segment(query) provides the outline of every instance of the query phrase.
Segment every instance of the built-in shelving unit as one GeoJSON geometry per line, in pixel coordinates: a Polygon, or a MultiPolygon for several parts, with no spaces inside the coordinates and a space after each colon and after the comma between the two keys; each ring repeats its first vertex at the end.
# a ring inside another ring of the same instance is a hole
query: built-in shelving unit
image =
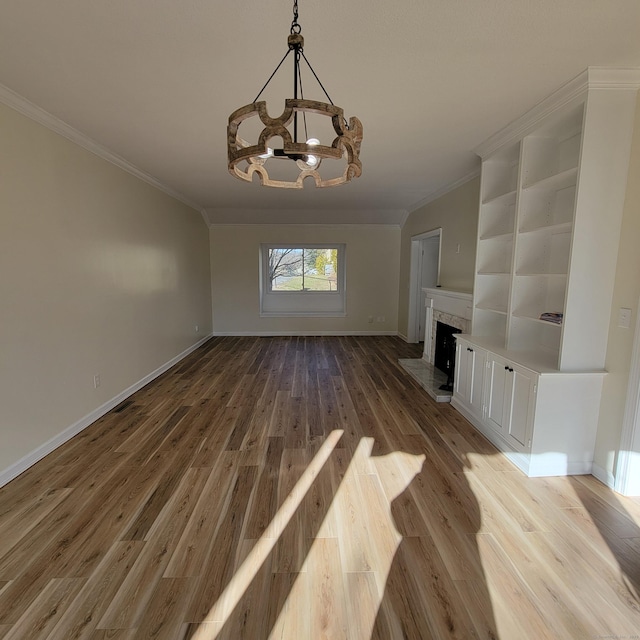
{"type": "Polygon", "coordinates": [[[611,219],[611,193],[623,185],[618,175],[616,186],[602,179],[629,145],[622,132],[628,126],[617,119],[621,100],[633,93],[626,87],[594,92],[589,84],[591,70],[585,76],[584,90],[558,101],[558,106],[542,105],[533,116],[509,127],[492,138],[478,151],[483,157],[473,317],[473,335],[494,339],[497,345],[512,350],[537,350],[548,364],[562,371],[603,368],[607,337],[603,327],[607,327],[616,256],[602,255],[599,249],[610,254],[611,240],[619,229],[621,210],[618,200],[616,215],[611,219]],[[545,320],[543,314],[561,314],[562,322],[558,324],[545,320]]]}
{"type": "Polygon", "coordinates": [[[505,346],[514,349],[537,349],[546,355],[547,362],[557,364],[561,347],[562,326],[540,318],[546,313],[565,314],[565,308],[573,223],[585,106],[581,104],[548,124],[532,131],[516,143],[496,152],[483,163],[482,200],[480,209],[473,333],[494,338],[505,346]]]}
{"type": "Polygon", "coordinates": [[[476,150],[482,159],[478,233],[471,334],[459,338],[464,347],[457,350],[462,373],[451,402],[504,451],[518,453],[513,460],[526,472],[535,475],[590,472],[608,335],[619,238],[625,194],[636,98],[640,84],[640,69],[590,69],[486,141],[476,150]]]}

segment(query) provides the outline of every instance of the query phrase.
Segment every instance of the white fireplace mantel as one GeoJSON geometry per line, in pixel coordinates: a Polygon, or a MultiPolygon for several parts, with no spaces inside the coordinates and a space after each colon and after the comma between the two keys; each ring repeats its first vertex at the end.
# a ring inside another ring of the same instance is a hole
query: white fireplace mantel
{"type": "Polygon", "coordinates": [[[472,293],[456,291],[439,288],[424,288],[426,313],[424,350],[423,359],[430,363],[434,362],[434,318],[438,320],[445,315],[444,321],[466,333],[470,332],[470,325],[472,310],[472,293]]]}

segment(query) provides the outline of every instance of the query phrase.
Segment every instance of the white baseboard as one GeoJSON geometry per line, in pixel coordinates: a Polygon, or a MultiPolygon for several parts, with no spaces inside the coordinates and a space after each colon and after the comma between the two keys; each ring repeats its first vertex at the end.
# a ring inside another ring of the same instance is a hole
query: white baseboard
{"type": "Polygon", "coordinates": [[[507,460],[526,475],[528,474],[528,461],[525,456],[510,449],[502,440],[499,436],[480,422],[475,415],[468,411],[464,405],[453,395],[450,404],[470,422],[490,443],[494,445],[507,460]]]}
{"type": "Polygon", "coordinates": [[[591,467],[591,474],[597,479],[610,488],[614,490],[615,484],[615,479],[612,473],[594,463],[593,463],[591,467]]]}
{"type": "Polygon", "coordinates": [[[406,343],[410,343],[409,342],[408,336],[405,335],[399,332],[398,331],[397,336],[400,338],[406,343]]]}
{"type": "Polygon", "coordinates": [[[588,461],[564,461],[559,463],[552,461],[550,463],[545,455],[531,457],[529,464],[528,477],[558,476],[587,475],[592,474],[592,463],[588,461]]]}
{"type": "Polygon", "coordinates": [[[213,336],[208,335],[146,376],[73,424],[16,462],[0,472],[0,488],[6,484],[37,462],[79,433],[137,391],[162,374],[198,348],[213,336]]]}
{"type": "Polygon", "coordinates": [[[398,336],[398,331],[267,331],[263,332],[259,331],[249,331],[247,332],[215,332],[211,335],[215,337],[295,337],[329,336],[398,336]]]}

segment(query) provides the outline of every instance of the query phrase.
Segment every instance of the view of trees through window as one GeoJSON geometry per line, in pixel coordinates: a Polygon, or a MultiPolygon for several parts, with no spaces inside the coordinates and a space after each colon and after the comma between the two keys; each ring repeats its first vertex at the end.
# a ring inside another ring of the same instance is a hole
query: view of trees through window
{"type": "Polygon", "coordinates": [[[285,248],[268,248],[268,266],[271,291],[337,291],[338,248],[316,248],[289,247],[285,248]]]}

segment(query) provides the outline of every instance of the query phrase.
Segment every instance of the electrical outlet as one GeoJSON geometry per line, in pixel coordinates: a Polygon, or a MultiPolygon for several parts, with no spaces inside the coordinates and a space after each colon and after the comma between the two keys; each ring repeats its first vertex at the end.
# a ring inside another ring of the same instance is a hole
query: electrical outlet
{"type": "Polygon", "coordinates": [[[198,333],[199,331],[199,325],[196,324],[195,327],[195,332],[198,333]]]}
{"type": "Polygon", "coordinates": [[[630,328],[631,320],[632,310],[628,308],[620,308],[619,313],[618,326],[621,328],[630,328]]]}
{"type": "Polygon", "coordinates": [[[99,374],[95,374],[93,378],[93,380],[94,388],[97,389],[100,385],[100,376],[99,374]]]}
{"type": "Polygon", "coordinates": [[[368,323],[373,323],[374,321],[374,320],[373,316],[369,316],[368,319],[368,323]]]}

